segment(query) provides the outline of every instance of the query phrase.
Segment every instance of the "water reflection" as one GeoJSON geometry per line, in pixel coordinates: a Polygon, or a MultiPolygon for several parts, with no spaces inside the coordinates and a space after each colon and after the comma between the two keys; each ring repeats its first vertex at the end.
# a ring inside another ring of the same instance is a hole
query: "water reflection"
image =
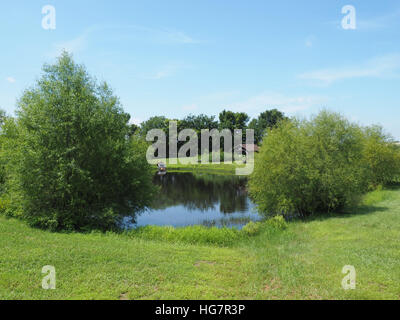
{"type": "Polygon", "coordinates": [[[149,211],[143,213],[136,218],[136,226],[153,225],[170,225],[178,227],[191,225],[220,226],[236,227],[240,228],[251,220],[258,220],[259,218],[255,212],[253,203],[249,199],[246,189],[246,179],[242,177],[204,174],[180,173],[168,173],[164,175],[155,175],[154,179],[154,183],[160,187],[160,191],[149,211]]]}

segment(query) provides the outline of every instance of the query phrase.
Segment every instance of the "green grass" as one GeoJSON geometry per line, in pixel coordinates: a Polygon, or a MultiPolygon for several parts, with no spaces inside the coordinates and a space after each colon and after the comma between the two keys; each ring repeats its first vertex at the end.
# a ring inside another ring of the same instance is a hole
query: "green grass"
{"type": "MultiPolygon", "coordinates": [[[[171,164],[168,159],[164,159],[164,161],[159,160],[154,162],[154,167],[156,170],[156,165],[159,161],[166,163],[168,172],[189,172],[206,173],[222,175],[232,175],[236,174],[236,168],[243,168],[246,166],[243,164],[238,164],[234,162],[231,164],[226,164],[222,162],[219,164],[210,163],[206,164],[199,163],[191,164],[187,164],[179,163],[175,164],[171,164]]],[[[196,161],[201,158],[196,159],[196,161]]]]}
{"type": "MultiPolygon", "coordinates": [[[[383,190],[366,195],[364,205],[345,214],[315,217],[306,221],[297,221],[289,223],[286,229],[274,228],[266,223],[248,228],[253,236],[241,236],[219,245],[198,242],[190,243],[192,230],[147,231],[141,234],[57,234],[29,228],[21,221],[0,217],[0,299],[7,299],[396,299],[400,299],[400,190],[383,190]],[[42,275],[41,270],[44,265],[55,265],[57,274],[57,289],[48,291],[41,288],[42,275]],[[341,288],[342,269],[346,264],[355,266],[357,273],[357,289],[346,291],[341,288]],[[162,238],[165,232],[176,235],[162,238]]],[[[216,230],[200,237],[206,239],[220,236],[216,230]]]]}
{"type": "Polygon", "coordinates": [[[226,175],[230,175],[235,174],[237,168],[241,167],[243,167],[236,164],[191,164],[193,165],[187,164],[178,164],[174,165],[168,165],[168,171],[171,172],[188,172],[209,173],[226,175]]]}

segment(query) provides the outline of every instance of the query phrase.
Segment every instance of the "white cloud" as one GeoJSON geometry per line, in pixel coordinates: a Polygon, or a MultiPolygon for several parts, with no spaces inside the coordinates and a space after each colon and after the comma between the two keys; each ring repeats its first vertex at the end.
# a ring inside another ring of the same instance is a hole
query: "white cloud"
{"type": "Polygon", "coordinates": [[[244,101],[230,105],[230,107],[236,111],[239,111],[257,113],[264,111],[267,108],[277,108],[282,111],[286,113],[292,113],[308,109],[312,107],[321,107],[323,103],[328,99],[324,97],[308,95],[306,96],[287,96],[279,93],[267,92],[251,97],[244,101]]]}
{"type": "Polygon", "coordinates": [[[107,29],[119,29],[121,33],[126,35],[128,37],[132,37],[137,40],[141,40],[144,42],[150,42],[160,44],[196,44],[200,42],[183,32],[178,30],[172,29],[162,28],[160,29],[143,26],[131,25],[126,26],[122,25],[118,26],[104,27],[107,29]]]}
{"type": "Polygon", "coordinates": [[[371,78],[375,78],[396,77],[400,68],[400,54],[390,54],[387,55],[368,60],[368,61],[356,66],[322,69],[304,73],[298,76],[300,79],[312,81],[320,85],[329,85],[336,81],[348,79],[369,77],[371,78]]]}
{"type": "Polygon", "coordinates": [[[389,27],[394,23],[399,21],[400,15],[400,11],[395,11],[388,14],[383,15],[366,19],[358,19],[357,24],[357,29],[364,30],[373,30],[385,28],[389,27]]]}
{"type": "Polygon", "coordinates": [[[185,111],[191,111],[189,112],[196,111],[198,109],[198,105],[194,104],[190,104],[192,105],[186,105],[182,107],[182,110],[185,111]]]}
{"type": "Polygon", "coordinates": [[[173,66],[166,66],[161,69],[161,70],[157,72],[153,75],[148,77],[150,79],[157,80],[172,76],[175,72],[176,72],[177,68],[173,66]]]}
{"type": "Polygon", "coordinates": [[[15,83],[16,81],[16,79],[12,77],[8,77],[7,76],[6,81],[10,83],[15,83]]]}
{"type": "Polygon", "coordinates": [[[308,47],[312,47],[315,41],[315,37],[313,36],[308,36],[305,41],[305,46],[308,47]]]}
{"type": "Polygon", "coordinates": [[[159,37],[158,41],[165,43],[171,43],[190,44],[194,44],[199,43],[199,41],[194,39],[183,32],[179,31],[171,30],[154,30],[153,32],[159,37]]]}
{"type": "Polygon", "coordinates": [[[143,121],[142,119],[136,118],[131,118],[129,122],[129,124],[131,124],[140,125],[143,121]]]}
{"type": "Polygon", "coordinates": [[[129,25],[106,25],[102,26],[93,26],[84,30],[82,34],[72,39],[60,42],[54,43],[52,51],[48,55],[51,57],[58,57],[62,51],[65,50],[71,53],[75,53],[85,50],[88,44],[89,38],[92,34],[98,33],[101,34],[102,39],[109,37],[114,38],[119,37],[123,39],[135,39],[135,41],[149,42],[159,44],[195,44],[200,42],[185,33],[184,32],[172,29],[156,29],[143,26],[129,25]],[[112,32],[113,30],[117,30],[117,32],[112,32]],[[106,31],[112,31],[110,33],[106,31]]]}
{"type": "Polygon", "coordinates": [[[59,56],[64,50],[70,53],[71,53],[75,54],[84,50],[87,46],[87,41],[89,33],[90,32],[86,31],[84,33],[76,37],[76,38],[65,41],[58,42],[53,44],[53,47],[51,51],[48,55],[53,58],[59,56]]]}
{"type": "Polygon", "coordinates": [[[208,101],[213,101],[224,102],[228,99],[232,99],[234,97],[239,95],[240,93],[240,91],[236,90],[237,91],[234,90],[230,91],[223,91],[215,92],[210,94],[204,95],[206,96],[202,97],[208,101]]]}
{"type": "Polygon", "coordinates": [[[101,32],[103,36],[107,34],[107,31],[117,30],[117,33],[111,33],[114,39],[116,36],[120,39],[133,40],[148,43],[168,45],[173,44],[197,44],[201,42],[186,34],[185,32],[174,29],[168,28],[154,28],[145,26],[133,25],[109,25],[99,27],[97,26],[92,28],[93,31],[101,32]]]}
{"type": "Polygon", "coordinates": [[[183,63],[175,62],[177,63],[173,63],[167,64],[162,67],[157,71],[152,74],[144,76],[143,78],[145,79],[152,80],[159,80],[173,76],[178,72],[182,70],[190,68],[190,66],[183,63]]]}

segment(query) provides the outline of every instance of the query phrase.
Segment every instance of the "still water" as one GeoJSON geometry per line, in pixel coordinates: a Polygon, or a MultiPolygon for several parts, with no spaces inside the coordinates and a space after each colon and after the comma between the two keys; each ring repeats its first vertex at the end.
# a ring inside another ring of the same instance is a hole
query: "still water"
{"type": "Polygon", "coordinates": [[[242,177],[204,174],[182,173],[171,173],[169,172],[164,175],[155,175],[154,179],[154,183],[159,186],[160,190],[150,210],[144,212],[137,216],[135,226],[142,226],[151,225],[180,227],[185,226],[196,225],[213,226],[220,227],[224,226],[241,228],[250,221],[256,221],[260,219],[255,210],[255,207],[248,195],[246,188],[246,179],[242,177]]]}

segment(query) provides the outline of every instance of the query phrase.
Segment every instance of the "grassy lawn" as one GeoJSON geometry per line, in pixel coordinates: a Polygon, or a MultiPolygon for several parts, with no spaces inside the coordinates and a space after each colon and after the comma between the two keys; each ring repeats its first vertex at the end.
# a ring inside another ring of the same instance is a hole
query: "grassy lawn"
{"type": "Polygon", "coordinates": [[[263,228],[259,234],[250,238],[244,238],[224,247],[153,240],[114,234],[56,234],[28,228],[22,221],[0,217],[0,299],[313,299],[400,299],[400,190],[378,191],[367,196],[362,207],[351,210],[346,214],[311,219],[307,221],[291,222],[286,230],[274,230],[263,228]],[[41,290],[42,275],[41,270],[44,265],[54,265],[57,273],[57,290],[41,290]],[[357,289],[346,291],[340,287],[343,276],[341,272],[344,265],[353,265],[357,272],[357,289]]]}
{"type": "MultiPolygon", "coordinates": [[[[179,162],[175,164],[170,163],[169,159],[165,159],[162,161],[160,160],[156,161],[152,161],[155,169],[158,162],[164,162],[167,166],[168,172],[177,172],[175,171],[184,172],[191,172],[206,173],[222,175],[234,175],[237,168],[243,168],[246,166],[241,163],[238,164],[234,162],[231,164],[226,164],[222,162],[219,164],[210,163],[206,164],[202,164],[201,162],[190,164],[185,163],[185,164],[179,162]]],[[[192,159],[194,162],[201,161],[200,156],[195,159],[191,158],[186,159],[192,159]]]]}

